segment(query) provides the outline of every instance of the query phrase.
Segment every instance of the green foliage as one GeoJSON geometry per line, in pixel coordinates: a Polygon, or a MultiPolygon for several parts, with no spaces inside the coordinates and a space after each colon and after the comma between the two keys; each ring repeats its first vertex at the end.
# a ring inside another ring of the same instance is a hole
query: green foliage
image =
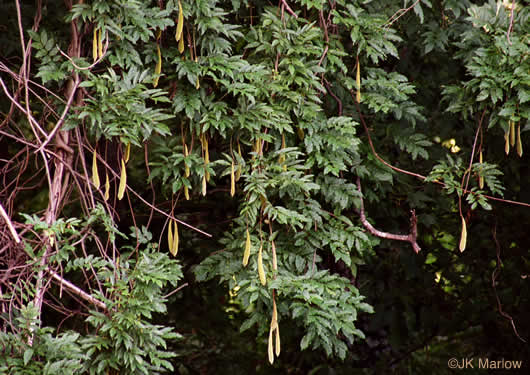
{"type": "MultiPolygon", "coordinates": [[[[0,41],[9,55],[0,62],[1,78],[17,104],[1,101],[0,160],[5,176],[0,194],[14,215],[23,244],[11,246],[0,261],[7,270],[0,292],[8,328],[0,333],[0,342],[10,356],[0,358],[0,373],[142,374],[211,372],[223,368],[230,372],[347,373],[366,362],[382,373],[428,368],[429,353],[448,354],[444,342],[463,333],[489,336],[488,325],[498,324],[491,302],[491,275],[504,247],[520,257],[505,261],[511,284],[502,291],[503,300],[524,312],[528,305],[518,264],[530,265],[523,247],[525,236],[497,230],[497,216],[526,223],[526,214],[500,208],[490,197],[526,200],[527,161],[505,156],[503,145],[511,121],[522,130],[519,157],[530,142],[525,139],[530,111],[529,8],[517,1],[512,14],[506,1],[347,1],[295,0],[283,2],[224,0],[139,1],[111,0],[80,1],[69,8],[54,0],[45,5],[23,5],[20,22],[31,59],[21,58],[19,32],[0,33],[0,41]],[[267,365],[266,343],[275,305],[283,349],[273,368],[267,365]],[[457,210],[466,218],[469,247],[463,255],[457,249],[462,222],[457,210]],[[409,231],[424,249],[413,255],[408,242],[390,240],[409,231]],[[184,50],[174,39],[182,4],[184,50]],[[180,237],[177,262],[166,250],[177,232],[180,237]],[[72,106],[66,105],[64,95],[79,80],[72,106]],[[120,200],[116,191],[127,175],[127,196],[120,200]],[[249,233],[250,262],[242,264],[249,233]],[[174,289],[185,279],[190,287],[177,294],[174,289]],[[486,328],[468,329],[469,321],[483,322],[486,328]],[[94,61],[92,49],[104,49],[104,54],[94,61]],[[34,306],[44,289],[44,307],[34,306]],[[470,160],[483,151],[487,161],[470,160]],[[418,221],[407,222],[412,209],[418,221]],[[257,277],[263,266],[265,285],[257,277]],[[35,185],[40,193],[27,198],[35,185]],[[128,161],[126,145],[134,145],[128,161]]],[[[0,17],[12,17],[2,24],[18,27],[16,8],[1,4],[0,17]]],[[[477,335],[470,342],[490,350],[477,335]]],[[[458,353],[470,352],[463,344],[458,353]]]]}

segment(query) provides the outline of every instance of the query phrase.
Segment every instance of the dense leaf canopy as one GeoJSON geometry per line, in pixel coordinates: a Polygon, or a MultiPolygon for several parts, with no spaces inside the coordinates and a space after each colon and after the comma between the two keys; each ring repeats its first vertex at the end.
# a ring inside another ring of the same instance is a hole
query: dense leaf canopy
{"type": "Polygon", "coordinates": [[[413,0],[251,0],[51,0],[27,1],[13,0],[0,3],[0,215],[0,374],[125,374],[288,373],[292,374],[411,373],[451,373],[449,358],[514,359],[529,367],[530,262],[526,224],[530,219],[528,137],[530,110],[530,8],[526,1],[413,0]]]}

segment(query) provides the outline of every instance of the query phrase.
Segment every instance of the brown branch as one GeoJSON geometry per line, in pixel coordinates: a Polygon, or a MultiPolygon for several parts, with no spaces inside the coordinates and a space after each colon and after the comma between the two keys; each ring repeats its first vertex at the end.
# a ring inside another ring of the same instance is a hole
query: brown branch
{"type": "Polygon", "coordinates": [[[0,202],[0,214],[3,218],[11,233],[16,243],[20,243],[20,239],[11,221],[4,208],[2,204],[0,202]]]}
{"type": "Polygon", "coordinates": [[[492,273],[492,288],[493,288],[497,303],[497,307],[500,314],[505,318],[510,321],[515,334],[522,341],[526,343],[527,341],[520,336],[516,328],[514,320],[510,315],[503,311],[502,306],[496,287],[496,280],[501,271],[502,262],[500,258],[500,245],[497,239],[496,234],[496,224],[492,231],[494,241],[496,245],[496,266],[492,273]]]}
{"type": "Polygon", "coordinates": [[[400,18],[403,16],[417,5],[421,0],[417,0],[409,7],[400,9],[394,13],[390,19],[385,23],[385,28],[388,28],[400,18]]]}
{"type": "Polygon", "coordinates": [[[325,86],[328,92],[334,99],[337,103],[338,107],[338,115],[342,117],[343,107],[341,99],[336,96],[331,89],[331,86],[327,80],[325,80],[325,86]]]}
{"type": "Polygon", "coordinates": [[[408,235],[404,235],[394,234],[377,230],[372,225],[367,219],[365,213],[363,198],[361,188],[360,179],[361,178],[357,177],[357,188],[360,194],[360,208],[357,212],[364,227],[372,234],[378,237],[393,240],[409,242],[416,253],[418,253],[421,249],[417,242],[417,218],[414,210],[411,210],[410,227],[410,232],[408,235]]]}
{"type": "Polygon", "coordinates": [[[53,270],[49,269],[47,270],[53,278],[59,282],[61,287],[64,287],[85,300],[97,306],[106,311],[108,311],[108,308],[106,304],[81,289],[69,281],[65,279],[53,270]]]}
{"type": "Polygon", "coordinates": [[[297,19],[298,17],[290,7],[287,2],[286,0],[281,0],[282,6],[283,8],[284,6],[286,11],[292,16],[297,19]]]}

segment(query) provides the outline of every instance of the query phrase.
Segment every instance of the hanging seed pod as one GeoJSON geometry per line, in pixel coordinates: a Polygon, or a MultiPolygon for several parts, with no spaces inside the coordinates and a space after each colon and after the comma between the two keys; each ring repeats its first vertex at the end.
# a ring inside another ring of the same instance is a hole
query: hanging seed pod
{"type": "Polygon", "coordinates": [[[105,185],[104,200],[107,201],[109,199],[110,195],[110,183],[108,173],[106,173],[106,180],[105,185]]]}
{"type": "Polygon", "coordinates": [[[167,236],[168,246],[170,253],[173,253],[173,229],[172,220],[170,220],[168,224],[168,234],[167,236]]]}
{"type": "Polygon", "coordinates": [[[125,163],[123,159],[121,161],[121,169],[120,182],[118,190],[118,200],[120,200],[123,198],[126,187],[126,183],[127,177],[125,163]]]}
{"type": "Polygon", "coordinates": [[[127,143],[125,151],[124,159],[125,157],[125,162],[126,164],[129,160],[130,156],[130,152],[131,144],[129,143],[127,143]]]}
{"type": "Polygon", "coordinates": [[[183,27],[183,13],[181,1],[179,0],[178,2],[179,10],[177,24],[175,38],[178,43],[181,39],[183,39],[182,35],[183,27]]]}
{"type": "Polygon", "coordinates": [[[185,184],[184,189],[184,193],[185,199],[189,201],[190,200],[189,191],[188,187],[185,184]]]}
{"type": "Polygon", "coordinates": [[[303,141],[305,137],[305,134],[303,129],[298,127],[296,131],[297,131],[297,134],[300,140],[303,141]]]}
{"type": "Polygon", "coordinates": [[[246,237],[244,254],[243,261],[242,263],[244,267],[246,267],[248,263],[250,255],[251,245],[251,241],[249,231],[247,228],[246,233],[246,237]]]}
{"type": "Polygon", "coordinates": [[[204,160],[206,172],[205,171],[206,181],[209,182],[210,178],[210,174],[207,169],[206,167],[209,163],[210,161],[209,154],[208,141],[205,135],[203,135],[203,140],[204,156],[204,160]]]}
{"type": "Polygon", "coordinates": [[[161,73],[162,63],[162,59],[161,54],[160,47],[157,43],[157,59],[158,57],[157,63],[155,69],[155,76],[153,84],[153,87],[157,87],[159,79],[161,73]]]}
{"type": "Polygon", "coordinates": [[[516,147],[518,156],[521,157],[522,157],[523,153],[522,143],[521,139],[520,130],[520,122],[517,127],[517,145],[516,147]]]}
{"type": "MultiPolygon", "coordinates": [[[[201,87],[200,86],[199,77],[197,76],[196,80],[196,84],[195,86],[197,90],[201,87]]],[[[197,64],[198,62],[198,58],[199,57],[195,56],[194,60],[197,64]]]]}
{"type": "Polygon", "coordinates": [[[179,240],[178,226],[176,221],[173,221],[174,227],[173,238],[173,242],[171,252],[173,256],[176,256],[178,252],[179,240]]]}
{"type": "MultiPolygon", "coordinates": [[[[484,188],[484,178],[481,174],[481,176],[479,176],[479,188],[482,189],[484,188]]],[[[482,149],[479,154],[479,163],[483,164],[483,158],[482,149]]],[[[480,170],[482,173],[482,168],[480,170]]]]}
{"type": "Polygon", "coordinates": [[[509,129],[506,133],[505,131],[504,139],[505,137],[505,151],[506,155],[508,155],[510,150],[509,135],[509,129]]]}
{"type": "Polygon", "coordinates": [[[234,162],[232,159],[231,170],[231,175],[230,173],[231,180],[231,184],[230,195],[233,197],[235,194],[235,167],[234,162]]]}
{"type": "Polygon", "coordinates": [[[461,218],[462,222],[462,226],[461,237],[459,247],[460,251],[462,252],[464,251],[466,247],[467,237],[467,231],[465,219],[462,216],[461,218]]]}
{"type": "MultiPolygon", "coordinates": [[[[190,175],[190,169],[186,162],[185,163],[185,176],[187,179],[190,175]]],[[[189,152],[186,144],[184,144],[184,155],[186,159],[189,155],[189,152]]]]}
{"type": "Polygon", "coordinates": [[[360,64],[357,57],[357,61],[356,78],[356,87],[357,85],[356,99],[357,103],[360,103],[361,101],[360,81],[360,64]]]}
{"type": "Polygon", "coordinates": [[[235,176],[235,180],[236,182],[240,180],[242,168],[240,164],[238,164],[237,167],[235,176]]]}
{"type": "Polygon", "coordinates": [[[183,53],[185,48],[184,41],[184,37],[181,37],[181,38],[178,43],[178,50],[181,55],[183,53]]]}
{"type": "Polygon", "coordinates": [[[268,344],[268,355],[269,363],[272,365],[274,362],[274,357],[273,338],[273,332],[274,330],[271,325],[269,333],[268,344]]]}
{"type": "Polygon", "coordinates": [[[262,247],[262,245],[260,245],[260,248],[258,254],[258,273],[260,281],[260,282],[264,287],[266,284],[266,277],[263,264],[262,247]]]}
{"type": "Polygon", "coordinates": [[[277,271],[277,257],[275,244],[273,240],[271,241],[272,253],[272,258],[273,270],[276,271],[277,271]]]}
{"type": "Polygon", "coordinates": [[[94,25],[93,34],[93,42],[92,49],[93,61],[95,62],[98,58],[98,40],[97,33],[98,35],[97,29],[94,25]]]}
{"type": "Polygon", "coordinates": [[[92,169],[92,180],[94,185],[96,189],[99,189],[100,185],[100,181],[98,172],[97,163],[97,152],[95,149],[93,154],[92,169]]]}
{"type": "Polygon", "coordinates": [[[207,175],[203,176],[202,183],[202,195],[205,196],[206,196],[207,190],[207,183],[206,176],[207,175]]]}
{"type": "Polygon", "coordinates": [[[515,146],[515,124],[513,121],[509,121],[510,131],[510,146],[513,147],[515,146]]]}
{"type": "Polygon", "coordinates": [[[274,294],[273,296],[273,311],[272,315],[271,328],[276,331],[276,355],[278,356],[280,352],[280,346],[279,331],[279,327],[277,317],[277,309],[274,294]]]}
{"type": "Polygon", "coordinates": [[[278,357],[280,354],[280,337],[279,330],[279,326],[277,323],[275,333],[276,333],[275,352],[276,356],[278,357]]]}
{"type": "Polygon", "coordinates": [[[103,56],[103,51],[102,36],[102,32],[101,27],[98,31],[98,58],[102,58],[103,56]]]}

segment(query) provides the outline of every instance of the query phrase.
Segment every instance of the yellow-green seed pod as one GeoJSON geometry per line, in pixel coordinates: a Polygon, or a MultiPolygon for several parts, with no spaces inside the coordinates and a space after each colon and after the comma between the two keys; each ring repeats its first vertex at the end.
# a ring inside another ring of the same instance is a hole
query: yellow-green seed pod
{"type": "Polygon", "coordinates": [[[100,181],[98,172],[97,163],[97,152],[95,149],[93,154],[92,169],[92,180],[94,185],[96,189],[99,189],[100,185],[100,181]]]}
{"type": "Polygon", "coordinates": [[[175,38],[177,42],[181,40],[182,39],[183,23],[183,13],[181,1],[179,0],[178,2],[179,10],[177,24],[175,38]]]}
{"type": "MultiPolygon", "coordinates": [[[[185,161],[185,176],[187,179],[190,175],[190,170],[189,166],[188,166],[185,161]]],[[[189,156],[189,152],[186,144],[184,144],[184,156],[187,157],[189,156]]]]}
{"type": "Polygon", "coordinates": [[[98,31],[98,58],[102,58],[103,56],[103,51],[102,36],[102,32],[101,27],[98,31]]]}
{"type": "Polygon", "coordinates": [[[185,48],[184,41],[184,37],[181,37],[181,38],[178,43],[178,50],[181,55],[183,53],[185,48]]]}
{"type": "Polygon", "coordinates": [[[305,134],[303,129],[301,128],[297,128],[297,133],[300,140],[303,141],[305,137],[305,134]]]}
{"type": "Polygon", "coordinates": [[[167,236],[168,246],[170,253],[173,253],[173,229],[172,220],[169,220],[168,225],[168,234],[167,236]]]}
{"type": "Polygon", "coordinates": [[[272,365],[274,362],[274,358],[273,339],[273,334],[274,328],[273,330],[272,325],[270,328],[268,342],[268,355],[269,363],[272,365]]]}
{"type": "Polygon", "coordinates": [[[266,285],[266,277],[264,268],[263,263],[262,249],[262,245],[260,245],[260,248],[258,254],[258,273],[261,284],[264,286],[266,285]]]}
{"type": "Polygon", "coordinates": [[[361,63],[357,62],[356,79],[356,84],[357,88],[356,99],[359,104],[361,101],[360,81],[360,64],[361,63]]]}
{"type": "Polygon", "coordinates": [[[242,263],[245,268],[248,264],[249,259],[250,255],[251,247],[251,242],[249,230],[247,228],[246,233],[246,237],[244,253],[243,261],[242,263]]]}
{"type": "Polygon", "coordinates": [[[92,49],[93,61],[95,62],[98,58],[98,44],[97,29],[94,25],[93,34],[93,42],[92,49]]]}
{"type": "Polygon", "coordinates": [[[154,77],[153,87],[157,87],[159,79],[161,72],[162,64],[162,60],[160,47],[157,43],[157,59],[158,57],[157,63],[155,69],[155,79],[154,77]]]}
{"type": "MultiPolygon", "coordinates": [[[[484,188],[484,178],[481,174],[481,176],[479,176],[479,188],[482,189],[484,188]]],[[[483,164],[483,155],[481,150],[479,153],[479,163],[483,164]]],[[[480,171],[482,172],[482,168],[480,171]]]]}
{"type": "Polygon", "coordinates": [[[280,354],[280,341],[279,326],[280,325],[276,324],[276,328],[275,333],[276,333],[275,352],[276,356],[279,356],[280,354]]]}
{"type": "Polygon", "coordinates": [[[190,200],[189,191],[188,187],[186,186],[184,186],[184,193],[185,199],[189,201],[190,200]]]}
{"type": "Polygon", "coordinates": [[[179,240],[178,226],[176,221],[173,221],[174,227],[173,238],[173,242],[171,252],[173,256],[176,256],[178,252],[179,240]]]}
{"type": "Polygon", "coordinates": [[[513,121],[509,121],[510,131],[510,146],[513,147],[515,146],[515,124],[513,121]]]}
{"type": "Polygon", "coordinates": [[[232,159],[231,170],[231,175],[230,173],[231,180],[231,184],[230,195],[233,197],[235,194],[235,167],[234,162],[232,159]]]}
{"type": "Polygon", "coordinates": [[[202,183],[202,195],[205,196],[206,196],[207,190],[207,181],[206,176],[207,175],[203,176],[202,183]]]}
{"type": "Polygon", "coordinates": [[[521,157],[522,157],[523,153],[522,143],[521,139],[520,130],[520,124],[518,124],[517,131],[517,145],[516,147],[518,156],[521,157]]]}
{"type": "Polygon", "coordinates": [[[272,253],[272,258],[273,270],[276,271],[277,271],[277,258],[276,249],[274,241],[271,241],[272,253]]]}
{"type": "Polygon", "coordinates": [[[126,173],[126,168],[124,160],[122,158],[121,163],[121,169],[120,182],[118,190],[118,200],[120,200],[123,198],[126,187],[127,174],[126,173]]]}
{"type": "Polygon", "coordinates": [[[467,237],[467,231],[465,219],[463,217],[461,218],[462,222],[462,226],[461,237],[459,247],[460,251],[462,252],[464,251],[466,247],[467,237]]]}
{"type": "Polygon", "coordinates": [[[110,195],[110,183],[108,173],[106,173],[106,180],[105,185],[104,200],[107,201],[109,199],[110,195]]]}
{"type": "Polygon", "coordinates": [[[505,140],[505,151],[506,155],[508,155],[510,150],[509,135],[509,129],[505,134],[504,136],[505,140]]]}
{"type": "Polygon", "coordinates": [[[129,143],[127,143],[125,151],[124,159],[125,157],[125,162],[126,164],[129,160],[130,156],[130,152],[131,144],[129,143]]]}

